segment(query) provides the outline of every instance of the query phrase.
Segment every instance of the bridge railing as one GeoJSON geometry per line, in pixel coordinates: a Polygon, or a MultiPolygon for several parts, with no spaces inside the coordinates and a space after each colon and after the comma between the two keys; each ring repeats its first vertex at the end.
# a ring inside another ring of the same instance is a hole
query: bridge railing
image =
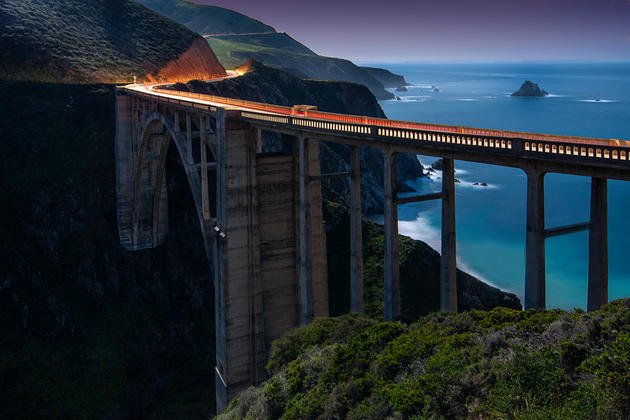
{"type": "Polygon", "coordinates": [[[479,128],[438,124],[420,123],[334,113],[312,110],[297,111],[290,107],[269,104],[217,96],[158,88],[153,88],[154,92],[200,99],[205,101],[221,103],[234,106],[287,115],[298,115],[302,117],[357,124],[422,130],[455,134],[464,134],[477,136],[511,138],[518,138],[526,140],[569,143],[573,143],[597,146],[612,146],[630,148],[630,141],[615,139],[591,138],[587,137],[543,134],[479,128]]]}
{"type": "Polygon", "coordinates": [[[484,149],[501,149],[502,154],[510,151],[538,157],[544,156],[574,160],[578,158],[630,161],[630,141],[623,140],[540,134],[502,130],[496,130],[392,120],[380,118],[333,113],[316,110],[302,109],[231,98],[154,87],[153,91],[159,96],[165,95],[190,98],[217,104],[240,108],[241,115],[246,118],[278,124],[293,125],[305,128],[364,136],[373,136],[413,141],[444,143],[484,149]]]}

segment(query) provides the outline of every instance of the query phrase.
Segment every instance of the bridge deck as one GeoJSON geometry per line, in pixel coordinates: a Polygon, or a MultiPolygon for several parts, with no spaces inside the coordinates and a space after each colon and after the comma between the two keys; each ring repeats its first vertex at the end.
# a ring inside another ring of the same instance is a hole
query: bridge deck
{"type": "Polygon", "coordinates": [[[552,135],[400,121],[361,116],[338,114],[313,110],[302,110],[294,108],[216,96],[171,90],[145,85],[131,85],[124,88],[132,94],[191,109],[213,113],[220,107],[237,114],[242,119],[259,126],[283,130],[296,131],[317,137],[325,137],[339,141],[372,146],[376,143],[396,144],[412,152],[433,155],[447,155],[459,159],[507,166],[522,167],[541,164],[550,172],[559,172],[590,176],[601,176],[620,179],[630,179],[630,141],[624,140],[552,135]]]}

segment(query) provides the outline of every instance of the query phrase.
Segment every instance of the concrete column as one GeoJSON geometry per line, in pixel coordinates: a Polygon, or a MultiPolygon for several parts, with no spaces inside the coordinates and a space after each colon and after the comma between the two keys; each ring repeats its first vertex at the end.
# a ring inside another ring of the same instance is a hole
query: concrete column
{"type": "Polygon", "coordinates": [[[526,258],[525,281],[525,309],[544,309],[546,304],[545,299],[545,248],[544,225],[544,173],[537,171],[527,171],[527,211],[526,234],[526,258]]]}
{"type": "Polygon", "coordinates": [[[607,303],[608,299],[608,259],[607,226],[607,180],[604,178],[592,178],[591,183],[591,199],[589,243],[588,298],[587,309],[590,311],[599,309],[601,305],[607,303]]]}
{"type": "Polygon", "coordinates": [[[202,195],[202,202],[203,216],[205,220],[209,220],[211,218],[209,198],[208,180],[207,159],[207,141],[206,118],[205,116],[201,115],[199,120],[200,138],[200,168],[202,195]]]}
{"type": "Polygon", "coordinates": [[[351,302],[350,306],[351,312],[357,312],[362,313],[364,310],[364,292],[363,269],[362,232],[361,193],[360,152],[360,147],[354,145],[351,149],[351,167],[352,171],[351,186],[350,227],[350,251],[351,255],[350,268],[351,302]]]}
{"type": "Polygon", "coordinates": [[[188,113],[186,113],[186,126],[187,156],[187,162],[190,164],[195,163],[193,162],[192,139],[192,126],[191,115],[188,113]]]}
{"type": "MultiPolygon", "coordinates": [[[[222,411],[227,405],[229,401],[228,353],[227,342],[227,290],[226,280],[228,267],[227,242],[213,235],[214,250],[213,256],[215,307],[215,352],[216,356],[215,375],[215,399],[217,412],[222,411]]],[[[225,120],[225,110],[219,107],[216,118],[216,134],[217,152],[216,181],[217,201],[216,212],[217,222],[221,228],[227,229],[227,164],[226,160],[227,152],[227,144],[225,120]]]]}
{"type": "Polygon", "coordinates": [[[256,140],[256,150],[257,154],[259,154],[263,152],[262,132],[263,131],[259,128],[254,128],[255,132],[256,140]]]}
{"type": "Polygon", "coordinates": [[[309,261],[312,296],[312,301],[313,317],[329,317],[328,286],[326,248],[326,236],[324,225],[322,206],[322,191],[321,180],[312,178],[312,176],[321,174],[320,159],[320,142],[311,139],[307,144],[308,151],[307,156],[309,161],[306,167],[310,176],[307,188],[308,194],[309,211],[310,251],[309,261]]]}
{"type": "Polygon", "coordinates": [[[396,173],[396,153],[391,151],[391,147],[388,146],[384,152],[384,316],[385,320],[392,320],[400,315],[400,296],[399,271],[398,217],[397,206],[394,202],[396,195],[397,186],[396,173]]]}
{"type": "Polygon", "coordinates": [[[455,188],[455,183],[454,160],[451,158],[443,158],[442,185],[442,225],[441,258],[440,295],[440,307],[441,311],[457,312],[457,280],[456,275],[457,271],[456,252],[455,188]]]}
{"type": "Polygon", "coordinates": [[[174,130],[177,134],[178,133],[181,131],[180,122],[180,117],[179,112],[177,109],[174,113],[174,130]]]}
{"type": "Polygon", "coordinates": [[[218,186],[217,225],[219,231],[215,237],[217,256],[215,291],[218,300],[215,304],[221,324],[216,326],[217,363],[216,367],[217,406],[219,410],[238,392],[260,381],[264,377],[265,343],[263,300],[263,290],[260,280],[260,250],[258,214],[256,152],[254,132],[251,126],[227,115],[224,125],[221,121],[221,113],[217,114],[217,177],[220,181],[218,186]]]}
{"type": "Polygon", "coordinates": [[[309,169],[308,166],[309,161],[307,141],[304,137],[298,137],[299,185],[299,229],[300,251],[300,273],[299,277],[300,281],[300,325],[307,325],[313,318],[313,303],[310,260],[311,250],[310,213],[310,208],[309,195],[307,190],[308,186],[309,169]]]}

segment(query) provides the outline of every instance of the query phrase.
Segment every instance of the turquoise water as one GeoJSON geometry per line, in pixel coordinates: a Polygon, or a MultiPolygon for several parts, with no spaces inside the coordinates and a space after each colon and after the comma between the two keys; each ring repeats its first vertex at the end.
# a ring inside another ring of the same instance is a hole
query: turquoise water
{"type": "MultiPolygon", "coordinates": [[[[395,92],[402,100],[380,102],[388,118],[406,120],[547,133],[630,139],[630,63],[586,64],[557,64],[526,63],[522,64],[378,64],[406,77],[414,86],[407,92],[395,92]],[[508,95],[526,80],[532,80],[552,95],[544,98],[515,98],[508,95]]],[[[461,181],[456,187],[458,264],[463,268],[489,283],[516,293],[522,298],[524,287],[526,177],[520,170],[508,168],[456,161],[456,178],[461,181]],[[486,182],[489,187],[475,186],[474,182],[486,182]]],[[[546,240],[547,306],[567,309],[585,308],[588,248],[586,231],[546,240]]],[[[630,182],[609,181],[609,299],[630,296],[630,264],[627,259],[630,248],[630,223],[625,219],[630,207],[630,182]]],[[[551,174],[546,176],[546,226],[550,227],[586,221],[589,215],[590,179],[582,177],[551,174]]],[[[440,202],[405,204],[399,208],[401,233],[426,241],[439,250],[440,202]]],[[[438,191],[441,187],[438,173],[430,179],[421,179],[411,184],[419,191],[438,191]]],[[[423,164],[429,165],[435,158],[418,156],[423,164]]]]}

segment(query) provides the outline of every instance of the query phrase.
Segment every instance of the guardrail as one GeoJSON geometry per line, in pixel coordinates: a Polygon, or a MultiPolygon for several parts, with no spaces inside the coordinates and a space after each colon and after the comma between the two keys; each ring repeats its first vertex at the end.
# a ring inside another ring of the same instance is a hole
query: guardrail
{"type": "Polygon", "coordinates": [[[178,91],[154,87],[151,93],[132,91],[143,96],[160,97],[170,103],[176,103],[209,110],[215,112],[217,107],[192,101],[184,101],[170,97],[172,96],[194,99],[230,107],[239,108],[242,117],[259,121],[358,135],[375,135],[388,138],[442,143],[491,149],[501,149],[505,152],[511,151],[535,155],[558,155],[556,156],[630,161],[630,141],[625,140],[553,135],[476,128],[411,122],[333,113],[307,109],[299,109],[283,106],[197,93],[178,91]]]}

